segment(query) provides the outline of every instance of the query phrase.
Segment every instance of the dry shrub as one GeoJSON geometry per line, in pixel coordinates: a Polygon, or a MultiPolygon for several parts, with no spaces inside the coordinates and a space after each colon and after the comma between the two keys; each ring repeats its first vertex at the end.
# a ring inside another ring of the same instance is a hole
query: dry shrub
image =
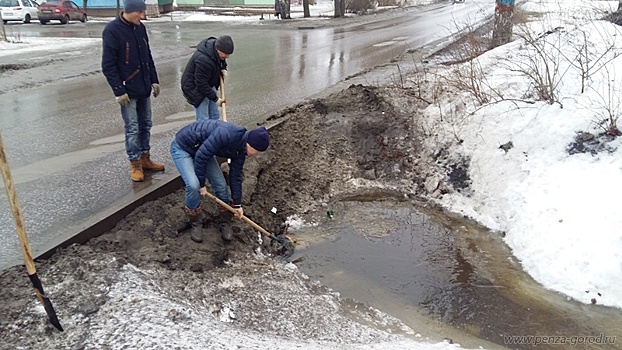
{"type": "Polygon", "coordinates": [[[346,3],[346,12],[358,14],[363,14],[367,12],[376,8],[378,4],[377,0],[348,0],[346,3]]]}
{"type": "Polygon", "coordinates": [[[404,0],[378,0],[377,3],[378,6],[385,7],[390,6],[388,7],[394,6],[401,7],[406,5],[408,1],[404,0]]]}
{"type": "Polygon", "coordinates": [[[514,25],[525,24],[531,21],[531,18],[536,16],[540,17],[543,16],[539,13],[533,12],[520,11],[522,10],[514,8],[513,16],[512,20],[514,25]]]}

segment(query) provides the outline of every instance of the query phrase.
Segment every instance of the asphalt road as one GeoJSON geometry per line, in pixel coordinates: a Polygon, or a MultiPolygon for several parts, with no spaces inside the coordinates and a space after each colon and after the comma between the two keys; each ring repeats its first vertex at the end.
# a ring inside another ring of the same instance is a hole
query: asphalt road
{"type": "MultiPolygon", "coordinates": [[[[17,64],[20,69],[0,72],[0,128],[34,255],[44,251],[82,230],[99,216],[177,175],[168,152],[170,141],[179,128],[193,120],[192,108],[183,99],[179,86],[182,71],[196,44],[205,37],[230,34],[235,40],[235,52],[228,61],[230,72],[225,86],[228,120],[249,127],[264,120],[271,114],[322,93],[335,84],[368,69],[385,64],[408,50],[434,46],[447,40],[466,23],[475,23],[492,11],[492,5],[473,2],[458,5],[444,2],[420,8],[410,8],[377,15],[360,20],[326,20],[309,25],[303,19],[242,24],[227,22],[192,22],[163,19],[146,21],[152,50],[162,87],[162,95],[152,101],[154,125],[152,132],[152,152],[154,159],[165,162],[167,169],[164,174],[155,174],[139,185],[130,181],[122,134],[123,126],[119,109],[100,69],[101,44],[96,41],[71,51],[55,48],[12,55],[0,55],[0,67],[17,64]]],[[[99,38],[106,22],[92,20],[86,23],[72,23],[68,25],[10,24],[6,27],[26,41],[28,37],[99,38]]],[[[19,264],[23,261],[4,190],[0,195],[0,269],[19,264]]]]}

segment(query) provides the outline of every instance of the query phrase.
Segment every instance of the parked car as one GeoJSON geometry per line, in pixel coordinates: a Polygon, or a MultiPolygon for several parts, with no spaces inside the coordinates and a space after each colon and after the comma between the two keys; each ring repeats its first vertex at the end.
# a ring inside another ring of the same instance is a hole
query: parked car
{"type": "Polygon", "coordinates": [[[87,15],[85,11],[80,8],[77,4],[69,0],[47,0],[39,5],[37,10],[39,22],[44,25],[51,20],[59,20],[62,24],[66,24],[71,20],[78,20],[82,22],[87,22],[87,15]]]}
{"type": "Polygon", "coordinates": [[[2,17],[3,21],[5,24],[9,21],[21,21],[24,23],[29,23],[33,19],[37,19],[37,8],[39,4],[33,0],[0,0],[0,10],[2,17]]]}

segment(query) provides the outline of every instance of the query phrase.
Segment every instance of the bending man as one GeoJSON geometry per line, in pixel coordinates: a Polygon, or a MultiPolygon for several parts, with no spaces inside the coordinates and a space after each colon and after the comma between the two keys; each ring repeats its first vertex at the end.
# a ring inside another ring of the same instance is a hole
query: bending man
{"type": "MultiPolygon", "coordinates": [[[[269,135],[265,127],[259,127],[249,131],[243,127],[222,121],[206,119],[189,124],[182,128],[176,135],[171,144],[170,150],[173,161],[179,172],[185,184],[185,210],[191,224],[191,239],[199,244],[203,240],[202,227],[203,214],[201,206],[201,197],[207,194],[205,179],[209,181],[216,197],[226,203],[230,203],[237,211],[236,217],[241,217],[244,213],[241,205],[242,195],[243,167],[246,157],[255,155],[266,150],[269,145],[269,135]],[[216,157],[228,158],[231,160],[229,174],[230,198],[225,177],[222,172],[216,157]]],[[[224,208],[220,208],[219,220],[221,236],[226,241],[230,241],[233,237],[231,228],[229,224],[233,214],[224,208]]]]}

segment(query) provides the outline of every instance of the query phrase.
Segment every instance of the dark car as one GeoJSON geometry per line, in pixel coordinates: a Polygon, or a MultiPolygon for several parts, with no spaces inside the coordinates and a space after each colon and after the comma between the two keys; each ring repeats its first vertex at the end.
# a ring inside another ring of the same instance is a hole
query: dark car
{"type": "Polygon", "coordinates": [[[71,20],[78,20],[82,22],[87,22],[87,15],[85,11],[80,8],[77,4],[69,0],[47,0],[47,1],[39,5],[37,9],[38,19],[41,24],[45,24],[51,20],[59,20],[62,24],[66,24],[71,20]]]}

